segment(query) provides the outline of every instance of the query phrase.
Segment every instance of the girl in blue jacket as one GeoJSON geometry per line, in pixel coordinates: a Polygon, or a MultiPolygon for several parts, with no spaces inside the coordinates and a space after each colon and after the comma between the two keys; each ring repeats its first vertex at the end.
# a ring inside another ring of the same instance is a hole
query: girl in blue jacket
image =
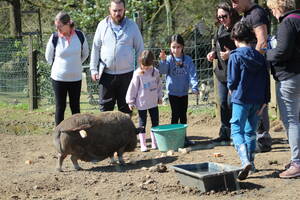
{"type": "MultiPolygon", "coordinates": [[[[165,52],[161,50],[160,56],[161,60],[158,68],[161,74],[166,74],[166,87],[171,107],[172,114],[171,123],[174,124],[179,124],[177,123],[185,124],[187,123],[187,119],[188,95],[189,85],[191,84],[193,93],[198,95],[198,80],[195,66],[192,60],[192,58],[184,54],[184,41],[181,35],[176,34],[171,37],[170,49],[171,53],[167,57],[165,52]]],[[[193,143],[186,138],[185,141],[185,146],[191,145],[193,143]]]]}

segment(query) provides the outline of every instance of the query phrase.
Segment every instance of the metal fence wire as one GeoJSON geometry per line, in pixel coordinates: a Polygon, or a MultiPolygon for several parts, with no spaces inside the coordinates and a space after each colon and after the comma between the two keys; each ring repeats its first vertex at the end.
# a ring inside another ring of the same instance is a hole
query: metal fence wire
{"type": "MultiPolygon", "coordinates": [[[[22,41],[7,39],[0,40],[0,101],[4,101],[10,103],[17,103],[21,102],[28,103],[28,77],[27,69],[28,65],[28,59],[26,54],[23,49],[28,38],[24,37],[22,41]]],[[[211,35],[202,35],[196,28],[194,30],[183,35],[185,42],[185,54],[191,56],[197,69],[199,81],[200,99],[196,98],[194,95],[190,95],[189,106],[211,106],[214,100],[213,87],[213,73],[212,64],[207,61],[206,56],[211,49],[211,35]]],[[[38,101],[39,107],[44,106],[54,106],[54,97],[50,75],[51,70],[51,66],[46,63],[44,55],[46,44],[50,36],[49,34],[47,35],[43,35],[44,41],[42,47],[38,50],[39,52],[37,60],[37,81],[38,101]]],[[[99,88],[98,83],[92,82],[89,67],[89,60],[83,64],[83,80],[81,100],[81,109],[98,109],[99,94],[99,88]]],[[[156,56],[157,59],[161,49],[166,49],[166,47],[153,47],[149,48],[146,46],[145,48],[152,51],[156,56]]],[[[91,48],[94,35],[93,33],[91,34],[86,34],[89,45],[91,48]]],[[[162,80],[164,84],[164,78],[162,75],[162,80]]]]}

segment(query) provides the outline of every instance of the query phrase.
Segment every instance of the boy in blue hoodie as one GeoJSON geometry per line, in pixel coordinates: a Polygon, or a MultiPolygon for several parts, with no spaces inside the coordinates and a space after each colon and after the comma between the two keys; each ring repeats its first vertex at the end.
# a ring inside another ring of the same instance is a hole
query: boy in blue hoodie
{"type": "Polygon", "coordinates": [[[242,163],[242,169],[238,176],[240,180],[246,179],[250,170],[254,170],[254,154],[256,142],[256,130],[259,117],[263,109],[269,101],[270,97],[269,90],[269,77],[265,58],[258,51],[251,47],[250,43],[255,36],[250,27],[244,22],[237,22],[234,27],[231,34],[232,39],[234,39],[237,49],[232,51],[228,63],[228,77],[227,84],[232,96],[231,100],[233,105],[232,110],[232,117],[230,121],[231,125],[231,135],[235,148],[237,151],[242,163]]]}

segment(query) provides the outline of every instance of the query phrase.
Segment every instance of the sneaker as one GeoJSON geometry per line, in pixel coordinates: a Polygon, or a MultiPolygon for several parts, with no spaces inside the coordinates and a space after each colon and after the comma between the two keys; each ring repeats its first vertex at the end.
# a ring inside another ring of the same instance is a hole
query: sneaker
{"type": "Polygon", "coordinates": [[[288,169],[281,173],[279,175],[280,178],[292,178],[300,176],[300,165],[297,164],[293,162],[288,169]]]}
{"type": "Polygon", "coordinates": [[[285,170],[289,169],[290,167],[292,162],[290,162],[284,166],[285,170]]]}
{"type": "Polygon", "coordinates": [[[252,165],[250,163],[244,167],[239,173],[237,177],[239,180],[245,180],[246,179],[248,175],[250,170],[252,169],[252,165]]]}

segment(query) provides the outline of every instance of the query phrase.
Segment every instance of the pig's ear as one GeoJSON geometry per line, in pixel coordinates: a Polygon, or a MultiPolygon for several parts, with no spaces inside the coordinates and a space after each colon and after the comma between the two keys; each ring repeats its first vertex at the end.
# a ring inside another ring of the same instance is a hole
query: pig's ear
{"type": "Polygon", "coordinates": [[[61,132],[71,132],[83,130],[86,130],[92,127],[92,125],[90,124],[83,124],[74,128],[66,129],[61,130],[61,132]]]}
{"type": "Polygon", "coordinates": [[[93,126],[90,124],[84,124],[82,125],[81,125],[72,129],[72,131],[76,131],[85,130],[90,128],[93,126]]]}

